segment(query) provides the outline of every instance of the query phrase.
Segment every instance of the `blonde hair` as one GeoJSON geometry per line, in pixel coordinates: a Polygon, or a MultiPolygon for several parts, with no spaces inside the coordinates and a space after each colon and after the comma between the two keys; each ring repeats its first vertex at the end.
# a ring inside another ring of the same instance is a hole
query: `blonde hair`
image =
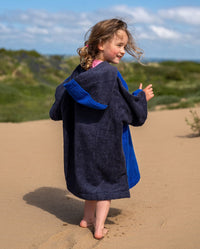
{"type": "Polygon", "coordinates": [[[143,53],[142,49],[138,48],[130,32],[128,31],[126,23],[120,19],[107,19],[109,20],[104,20],[96,24],[91,28],[89,30],[86,34],[85,37],[85,46],[82,47],[77,49],[77,51],[80,57],[80,65],[86,70],[88,70],[92,65],[92,63],[95,58],[98,54],[99,52],[98,45],[103,42],[105,42],[113,38],[114,34],[119,30],[121,30],[125,31],[128,37],[128,42],[125,48],[125,51],[129,54],[134,57],[139,61],[141,56],[143,53]],[[86,38],[89,32],[90,32],[90,34],[88,39],[86,38]]]}

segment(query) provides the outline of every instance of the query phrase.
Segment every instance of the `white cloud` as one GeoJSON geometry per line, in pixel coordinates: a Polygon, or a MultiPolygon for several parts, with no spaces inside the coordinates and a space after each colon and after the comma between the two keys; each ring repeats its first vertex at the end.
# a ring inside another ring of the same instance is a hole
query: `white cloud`
{"type": "Polygon", "coordinates": [[[181,35],[177,32],[166,28],[161,26],[151,25],[150,28],[159,38],[166,39],[177,39],[181,37],[181,35]]]}
{"type": "Polygon", "coordinates": [[[153,35],[146,32],[142,32],[140,33],[139,33],[137,37],[139,38],[137,39],[141,39],[142,41],[142,39],[149,40],[153,40],[155,37],[153,35]]]}
{"type": "Polygon", "coordinates": [[[12,30],[5,25],[0,23],[0,33],[10,33],[11,31],[12,30]]]}
{"type": "Polygon", "coordinates": [[[26,30],[28,33],[38,34],[47,35],[49,32],[47,29],[41,28],[34,26],[32,27],[27,27],[26,30]]]}
{"type": "Polygon", "coordinates": [[[21,48],[23,45],[25,49],[35,49],[39,51],[39,47],[46,48],[45,53],[47,53],[47,49],[51,52],[53,46],[55,51],[57,47],[61,54],[63,48],[70,49],[75,53],[77,47],[84,43],[84,35],[89,28],[97,22],[104,19],[118,17],[127,21],[129,29],[136,38],[136,42],[139,43],[143,42],[148,47],[149,43],[154,44],[156,50],[157,42],[164,43],[170,41],[171,44],[179,44],[176,42],[182,40],[179,46],[183,46],[188,45],[197,47],[200,42],[199,30],[197,26],[200,22],[200,8],[185,7],[173,8],[166,10],[160,10],[156,12],[152,12],[142,7],[133,7],[125,5],[117,5],[107,9],[101,9],[91,12],[50,12],[43,10],[34,10],[30,9],[25,11],[8,11],[3,14],[0,14],[0,43],[1,47],[8,47],[15,43],[15,47],[19,46],[21,48]]]}
{"type": "Polygon", "coordinates": [[[137,36],[136,34],[137,40],[153,40],[155,39],[155,35],[153,35],[151,29],[150,31],[147,25],[147,27],[141,26],[137,26],[137,32],[136,30],[137,36]]]}
{"type": "Polygon", "coordinates": [[[112,8],[112,12],[115,13],[119,14],[126,17],[126,19],[128,19],[130,23],[147,23],[160,22],[161,20],[158,16],[154,14],[149,12],[143,8],[141,7],[137,7],[135,8],[124,5],[117,5],[112,8]]]}
{"type": "Polygon", "coordinates": [[[160,10],[158,13],[161,18],[169,19],[173,19],[171,20],[187,23],[193,25],[199,25],[200,23],[200,8],[198,7],[176,7],[178,8],[173,8],[164,10],[160,10]]]}

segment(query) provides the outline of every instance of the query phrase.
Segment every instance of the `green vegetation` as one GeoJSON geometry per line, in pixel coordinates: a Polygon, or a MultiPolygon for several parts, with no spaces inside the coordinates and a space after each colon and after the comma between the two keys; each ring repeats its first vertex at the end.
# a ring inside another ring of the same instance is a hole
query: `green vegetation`
{"type": "Polygon", "coordinates": [[[187,124],[189,125],[193,132],[197,134],[197,136],[200,136],[200,118],[197,113],[198,112],[194,110],[190,110],[191,116],[192,114],[192,119],[194,120],[190,121],[189,122],[188,118],[185,119],[187,124]]]}
{"type": "MultiPolygon", "coordinates": [[[[0,49],[0,122],[18,122],[32,120],[45,119],[49,118],[49,110],[54,101],[55,87],[70,75],[79,62],[79,57],[69,57],[57,55],[51,56],[45,56],[40,54],[35,51],[27,51],[23,50],[15,51],[0,49]]],[[[167,61],[159,63],[149,63],[144,66],[133,62],[121,62],[117,67],[128,84],[130,93],[138,88],[140,82],[142,82],[144,87],[149,84],[153,84],[155,96],[149,103],[149,110],[164,109],[168,109],[192,107],[200,103],[200,64],[188,61],[177,62],[171,61],[167,61]]]]}
{"type": "Polygon", "coordinates": [[[119,65],[119,69],[122,69],[122,74],[129,86],[129,90],[132,91],[137,88],[140,82],[143,82],[143,87],[149,84],[153,84],[155,96],[152,100],[149,101],[148,106],[150,110],[163,109],[169,109],[182,108],[193,107],[200,103],[200,63],[197,63],[189,61],[183,61],[179,62],[171,61],[166,61],[158,63],[149,63],[144,66],[137,63],[127,63],[119,65]]]}
{"type": "Polygon", "coordinates": [[[43,56],[35,51],[26,51],[22,50],[16,51],[9,51],[4,49],[0,49],[0,122],[18,122],[32,120],[45,119],[49,118],[49,110],[54,100],[55,89],[57,85],[70,75],[75,66],[79,63],[78,58],[72,57],[67,58],[59,55],[49,56],[43,56]]]}

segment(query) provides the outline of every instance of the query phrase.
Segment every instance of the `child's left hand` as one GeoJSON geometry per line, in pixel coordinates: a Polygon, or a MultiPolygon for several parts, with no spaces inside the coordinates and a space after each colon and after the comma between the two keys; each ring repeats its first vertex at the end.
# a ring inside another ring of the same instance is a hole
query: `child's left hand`
{"type": "Polygon", "coordinates": [[[152,89],[152,84],[149,84],[146,88],[142,89],[142,83],[140,83],[139,89],[141,89],[145,92],[146,98],[147,102],[148,101],[154,97],[153,88],[152,89]]]}

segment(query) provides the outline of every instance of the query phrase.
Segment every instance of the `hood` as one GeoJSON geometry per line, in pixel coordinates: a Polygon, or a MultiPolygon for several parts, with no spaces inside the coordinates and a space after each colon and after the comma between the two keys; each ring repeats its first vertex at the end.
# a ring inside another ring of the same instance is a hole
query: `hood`
{"type": "Polygon", "coordinates": [[[117,79],[118,73],[117,68],[112,66],[107,62],[102,62],[97,66],[86,71],[82,72],[69,81],[64,83],[64,87],[72,98],[78,103],[93,109],[102,110],[106,109],[109,105],[112,95],[113,89],[117,79]]]}

